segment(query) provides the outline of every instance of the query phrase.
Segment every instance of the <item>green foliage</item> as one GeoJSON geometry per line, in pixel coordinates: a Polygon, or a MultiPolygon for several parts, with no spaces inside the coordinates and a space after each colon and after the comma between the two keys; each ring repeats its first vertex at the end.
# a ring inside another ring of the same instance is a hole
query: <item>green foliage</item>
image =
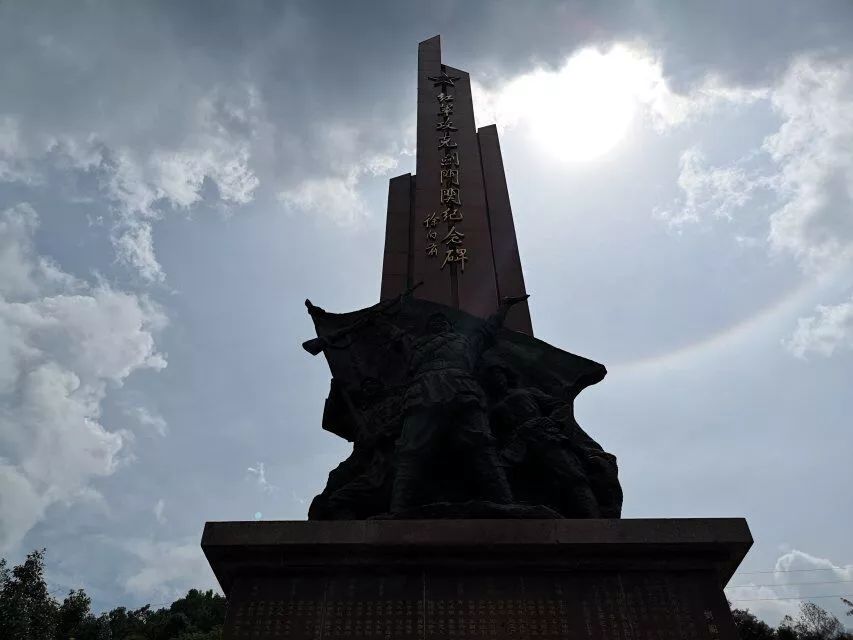
{"type": "Polygon", "coordinates": [[[805,602],[800,605],[800,613],[796,621],[789,616],[785,616],[780,627],[794,632],[796,640],[843,640],[850,637],[845,631],[844,627],[837,618],[814,603],[805,602]]]}
{"type": "Polygon", "coordinates": [[[21,565],[15,566],[10,572],[6,567],[5,559],[0,564],[0,637],[18,640],[44,640],[54,637],[56,627],[58,607],[56,602],[48,592],[44,577],[44,558],[45,550],[38,550],[29,554],[21,565]]]}
{"type": "Polygon", "coordinates": [[[213,592],[193,589],[169,607],[152,611],[149,605],[134,610],[118,607],[97,617],[91,611],[91,600],[84,590],[71,590],[60,605],[49,593],[44,578],[44,549],[30,553],[22,564],[9,570],[5,559],[0,559],[0,640],[221,640],[226,608],[225,598],[213,592]]]}
{"type": "Polygon", "coordinates": [[[746,609],[732,608],[732,614],[739,636],[740,640],[853,640],[853,634],[845,632],[844,626],[830,613],[813,603],[805,602],[800,605],[800,612],[796,620],[790,616],[785,616],[780,624],[775,630],[746,609]]]}
{"type": "Polygon", "coordinates": [[[758,618],[748,610],[735,608],[731,611],[741,640],[777,640],[776,632],[767,624],[758,618]]]}
{"type": "Polygon", "coordinates": [[[210,590],[203,592],[192,588],[185,597],[173,602],[169,611],[186,616],[190,626],[202,631],[207,632],[223,622],[225,618],[226,602],[224,597],[210,590]]]}
{"type": "Polygon", "coordinates": [[[131,640],[146,640],[145,629],[146,623],[151,614],[150,609],[150,605],[146,605],[140,609],[128,611],[125,607],[118,607],[106,614],[113,639],[120,640],[124,639],[131,640]]]}

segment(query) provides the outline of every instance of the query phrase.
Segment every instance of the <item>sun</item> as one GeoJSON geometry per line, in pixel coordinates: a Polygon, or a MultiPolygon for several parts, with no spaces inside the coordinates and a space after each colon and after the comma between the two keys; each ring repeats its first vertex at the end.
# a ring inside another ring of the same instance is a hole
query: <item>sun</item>
{"type": "Polygon", "coordinates": [[[626,135],[634,117],[636,107],[630,74],[633,61],[617,54],[603,54],[594,50],[585,50],[568,60],[565,66],[554,77],[546,78],[539,89],[535,107],[529,121],[531,135],[538,144],[554,155],[569,161],[588,161],[602,156],[613,149],[626,135]]]}
{"type": "Polygon", "coordinates": [[[651,78],[659,73],[654,62],[639,52],[620,44],[605,52],[590,47],[576,53],[558,70],[539,69],[516,78],[494,93],[481,90],[478,98],[486,103],[484,116],[490,116],[503,126],[520,126],[537,146],[556,158],[570,162],[585,162],[600,158],[615,148],[626,136],[637,114],[640,95],[648,86],[651,78]]]}

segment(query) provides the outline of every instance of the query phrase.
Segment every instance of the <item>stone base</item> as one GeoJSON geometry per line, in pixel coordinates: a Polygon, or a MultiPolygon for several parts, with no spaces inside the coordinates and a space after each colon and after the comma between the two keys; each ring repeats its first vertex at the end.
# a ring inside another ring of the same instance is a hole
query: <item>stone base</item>
{"type": "Polygon", "coordinates": [[[201,545],[228,600],[225,639],[419,639],[578,638],[600,640],[737,640],[733,622],[722,590],[753,542],[744,519],[535,520],[397,520],[281,522],[211,522],[206,524],[201,545]]]}

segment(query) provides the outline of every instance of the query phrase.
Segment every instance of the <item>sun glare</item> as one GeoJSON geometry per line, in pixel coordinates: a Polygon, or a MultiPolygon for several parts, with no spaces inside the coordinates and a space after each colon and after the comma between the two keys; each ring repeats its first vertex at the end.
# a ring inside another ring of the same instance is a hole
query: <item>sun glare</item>
{"type": "Polygon", "coordinates": [[[477,98],[484,101],[484,116],[493,118],[501,126],[521,126],[538,146],[558,158],[572,162],[589,161],[603,156],[616,147],[626,135],[635,117],[640,100],[648,100],[650,91],[666,87],[660,76],[660,69],[653,60],[625,46],[616,46],[605,53],[591,48],[580,51],[567,60],[563,67],[556,71],[538,70],[516,78],[495,93],[481,90],[477,98]]]}

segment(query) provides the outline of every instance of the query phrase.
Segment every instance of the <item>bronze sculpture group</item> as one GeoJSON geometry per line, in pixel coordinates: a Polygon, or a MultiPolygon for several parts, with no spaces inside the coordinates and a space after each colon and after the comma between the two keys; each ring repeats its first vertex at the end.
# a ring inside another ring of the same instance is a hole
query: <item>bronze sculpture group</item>
{"type": "Polygon", "coordinates": [[[601,365],[559,350],[531,337],[501,329],[508,309],[528,296],[505,299],[495,314],[483,320],[437,304],[413,298],[410,293],[353,314],[330,314],[306,301],[319,336],[304,346],[312,353],[324,352],[334,375],[324,414],[324,428],[353,442],[353,453],[330,473],[326,489],[311,502],[309,519],[360,519],[376,517],[523,517],[620,518],[622,499],[615,459],[577,425],[573,409],[574,398],[584,387],[600,380],[605,372],[601,365]]]}

